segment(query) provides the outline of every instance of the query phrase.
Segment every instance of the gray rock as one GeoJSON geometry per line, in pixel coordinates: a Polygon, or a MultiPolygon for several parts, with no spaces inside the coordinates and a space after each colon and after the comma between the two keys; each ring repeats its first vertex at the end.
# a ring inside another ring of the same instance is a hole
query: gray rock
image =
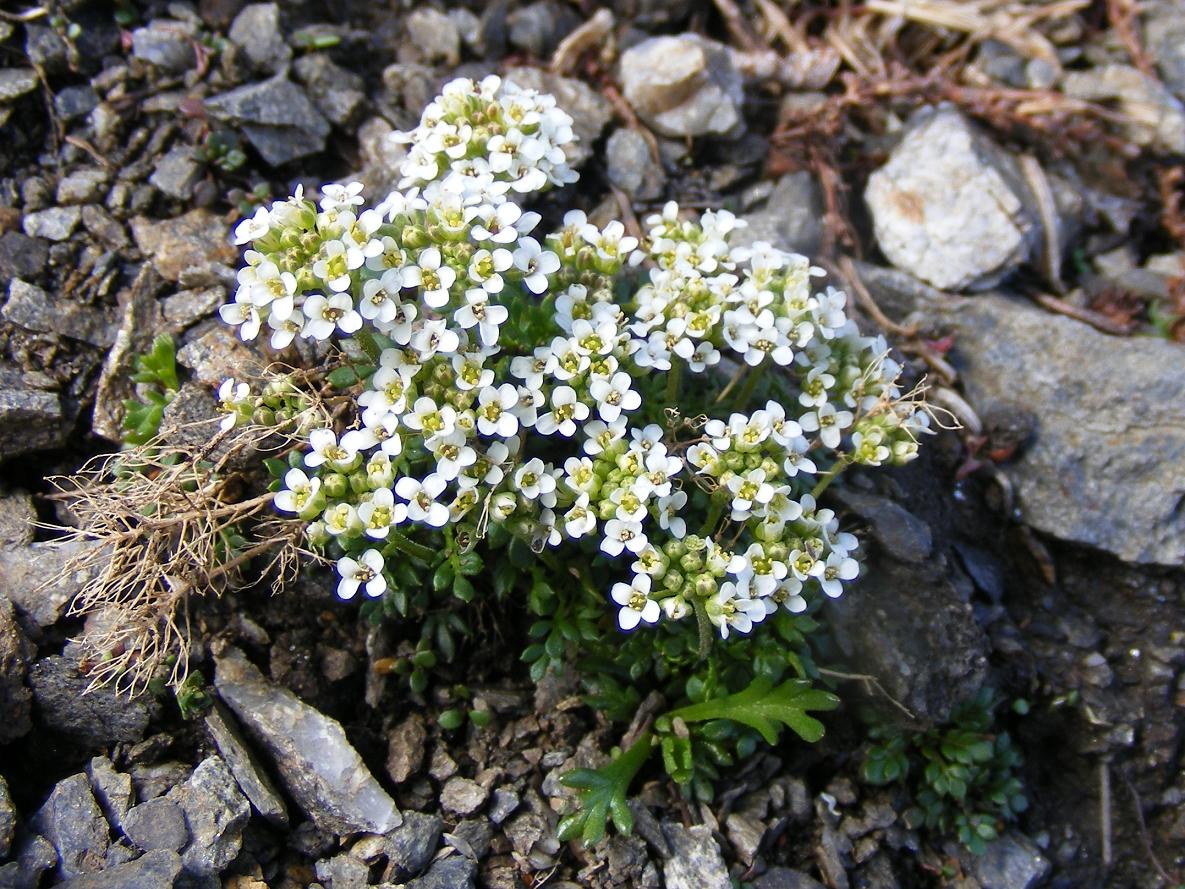
{"type": "Polygon", "coordinates": [[[623,94],[644,121],[661,135],[676,138],[710,135],[735,136],[742,132],[743,78],[733,66],[730,51],[722,44],[689,33],[676,36],[655,36],[628,49],[620,59],[620,78],[623,94]]]}
{"type": "Polygon", "coordinates": [[[6,859],[11,849],[19,816],[11,798],[6,780],[0,774],[0,859],[6,859]]]}
{"type": "Polygon", "coordinates": [[[31,496],[24,494],[5,494],[0,497],[0,548],[24,547],[33,541],[35,523],[38,521],[31,496]]]}
{"type": "Polygon", "coordinates": [[[112,319],[94,307],[74,301],[61,301],[51,300],[48,293],[41,288],[19,279],[13,279],[10,283],[8,300],[0,311],[0,317],[33,332],[58,334],[99,346],[108,347],[115,341],[112,319]]]}
{"type": "Polygon", "coordinates": [[[760,240],[782,249],[810,256],[816,253],[822,241],[823,202],[821,189],[812,174],[805,170],[784,175],[777,181],[764,204],[744,215],[749,225],[736,231],[731,242],[747,246],[760,240]]]}
{"type": "Polygon", "coordinates": [[[288,815],[284,801],[264,771],[256,762],[229,713],[216,703],[214,708],[205,718],[206,727],[239,785],[256,811],[268,821],[280,827],[288,826],[288,815]]]}
{"type": "Polygon", "coordinates": [[[215,286],[199,289],[183,290],[164,298],[161,302],[164,318],[171,328],[177,331],[183,330],[204,319],[213,315],[221,305],[227,301],[225,288],[215,286]]]}
{"type": "MultiPolygon", "coordinates": [[[[0,724],[0,744],[8,743],[25,735],[31,729],[31,693],[26,683],[27,665],[36,652],[35,646],[28,640],[17,621],[13,604],[0,592],[0,713],[5,714],[0,724]]],[[[3,845],[3,816],[0,814],[0,845],[3,845]]],[[[6,853],[0,851],[0,858],[6,853]]]]}
{"type": "Polygon", "coordinates": [[[219,325],[185,345],[177,354],[177,362],[192,371],[197,381],[207,386],[217,386],[228,377],[239,379],[251,376],[250,371],[257,369],[263,364],[259,354],[243,343],[226,325],[219,325]]]}
{"type": "Polygon", "coordinates": [[[931,553],[933,544],[930,526],[890,499],[845,488],[834,491],[833,496],[844,506],[869,523],[873,535],[884,551],[899,561],[914,563],[924,561],[931,553]]]}
{"type": "Polygon", "coordinates": [[[132,56],[168,72],[178,74],[183,73],[196,65],[196,55],[193,27],[187,23],[169,20],[155,20],[145,27],[138,28],[132,32],[132,56]]]}
{"type": "MultiPolygon", "coordinates": [[[[30,384],[27,377],[18,371],[0,367],[0,460],[26,453],[58,448],[64,445],[68,432],[63,419],[61,403],[57,393],[45,391],[30,384]]],[[[34,589],[41,583],[39,579],[28,585],[27,589],[15,589],[9,585],[0,588],[7,590],[14,603],[26,611],[32,609],[44,614],[47,609],[40,604],[32,601],[34,589]]],[[[5,577],[5,569],[11,569],[19,574],[25,570],[0,553],[0,581],[5,577]]]]}
{"type": "Polygon", "coordinates": [[[558,9],[551,0],[536,0],[538,1],[515,9],[507,17],[507,35],[512,46],[536,58],[545,59],[551,55],[562,36],[560,16],[562,10],[558,9]]]}
{"type": "Polygon", "coordinates": [[[286,44],[281,30],[279,8],[276,3],[258,3],[246,6],[234,19],[228,33],[229,40],[240,50],[241,54],[255,70],[276,73],[292,58],[292,49],[286,44]]]}
{"type": "Polygon", "coordinates": [[[68,48],[64,39],[54,28],[40,25],[27,24],[25,28],[26,36],[25,51],[31,63],[50,73],[59,73],[67,68],[69,61],[68,48]]]}
{"type": "Polygon", "coordinates": [[[461,855],[453,855],[435,862],[426,874],[407,883],[405,889],[472,889],[475,885],[477,866],[475,862],[461,855]]]}
{"type": "Polygon", "coordinates": [[[607,175],[611,183],[639,201],[655,200],[661,195],[665,181],[665,174],[660,164],[654,160],[647,140],[636,130],[621,128],[613,132],[606,144],[607,175]]]}
{"type": "Polygon", "coordinates": [[[123,820],[124,833],[136,846],[145,851],[162,850],[180,851],[188,843],[190,838],[184,814],[176,803],[165,797],[160,797],[132,807],[126,814],[123,820]]]}
{"type": "Polygon", "coordinates": [[[449,779],[445,784],[441,792],[440,801],[445,810],[462,816],[468,816],[479,810],[488,798],[489,790],[471,779],[456,776],[449,779]]]}
{"type": "Polygon", "coordinates": [[[969,868],[984,889],[1031,889],[1042,884],[1051,870],[1051,864],[1034,844],[1024,836],[1016,833],[1009,833],[989,845],[982,855],[976,856],[967,855],[969,868]]]}
{"type": "Polygon", "coordinates": [[[194,156],[192,148],[182,145],[173,148],[159,159],[153,172],[149,178],[149,183],[168,196],[180,200],[186,200],[191,196],[193,188],[201,175],[203,169],[194,156]]]}
{"type": "Polygon", "coordinates": [[[87,764],[87,774],[95,797],[110,825],[115,829],[122,831],[123,819],[134,802],[133,787],[131,776],[115,770],[113,763],[105,756],[96,756],[87,764]]]}
{"type": "Polygon", "coordinates": [[[576,144],[564,146],[570,166],[578,167],[592,155],[592,146],[613,116],[612,106],[602,95],[580,80],[559,76],[537,68],[519,67],[508,70],[504,78],[525,89],[535,89],[555,96],[559,107],[573,117],[573,130],[577,138],[576,144]]]}
{"type": "Polygon", "coordinates": [[[108,826],[95,799],[86,775],[78,774],[58,782],[44,804],[31,820],[33,828],[51,842],[58,854],[58,875],[63,880],[101,870],[109,844],[108,826]]]}
{"type": "Polygon", "coordinates": [[[285,785],[298,804],[321,827],[341,834],[354,832],[387,833],[400,825],[402,819],[393,801],[372,776],[346,736],[340,724],[299,700],[294,694],[270,682],[236,650],[216,662],[215,687],[256,741],[270,753],[285,785]]]}
{"type": "Polygon", "coordinates": [[[361,889],[370,885],[369,875],[370,869],[366,863],[347,852],[316,862],[315,873],[318,880],[330,889],[361,889]]]}
{"type": "Polygon", "coordinates": [[[29,681],[41,720],[49,727],[68,735],[87,747],[102,747],[117,741],[135,742],[143,737],[152,716],[159,706],[149,695],[132,698],[117,694],[110,686],[89,690],[90,679],[80,672],[76,661],[57,655],[38,660],[29,670],[29,681]]]}
{"type": "Polygon", "coordinates": [[[663,873],[667,889],[731,889],[732,884],[719,848],[708,827],[700,824],[686,829],[680,824],[668,821],[662,823],[662,831],[671,851],[671,856],[663,862],[663,873]]]}
{"type": "Polygon", "coordinates": [[[109,180],[109,176],[105,170],[96,167],[77,170],[62,178],[57,187],[56,196],[58,203],[67,205],[92,203],[100,198],[109,180]]]}
{"type": "Polygon", "coordinates": [[[416,56],[426,62],[441,62],[453,67],[460,61],[460,34],[456,24],[449,16],[433,8],[425,6],[418,6],[406,17],[405,24],[407,31],[408,45],[416,56]]]}
{"type": "Polygon", "coordinates": [[[1162,152],[1173,154],[1185,154],[1185,106],[1157,80],[1130,66],[1113,64],[1085,70],[1068,72],[1063,80],[1062,89],[1069,97],[1091,101],[1115,100],[1125,119],[1123,132],[1135,143],[1162,152]]]}
{"type": "Polygon", "coordinates": [[[15,889],[38,889],[43,874],[56,866],[58,862],[58,855],[52,844],[39,834],[29,833],[18,844],[13,860],[0,868],[0,886],[7,888],[11,886],[15,889]]]}
{"type": "Polygon", "coordinates": [[[48,244],[42,239],[29,237],[19,231],[9,231],[0,236],[0,278],[20,277],[29,279],[38,277],[44,273],[48,260],[48,244]]]}
{"type": "Polygon", "coordinates": [[[862,266],[861,275],[883,307],[894,305],[954,334],[956,346],[949,356],[959,371],[969,403],[983,416],[1022,407],[1038,419],[1034,435],[1007,468],[1024,522],[1057,538],[1104,549],[1128,562],[1180,565],[1185,556],[1185,390],[1178,383],[1185,371],[1185,358],[1180,345],[1155,338],[1114,338],[1067,317],[1052,314],[1023,301],[999,295],[963,299],[939,293],[886,272],[862,266]]]}
{"type": "Polygon", "coordinates": [[[226,763],[217,756],[210,756],[196,767],[185,784],[173,788],[163,799],[176,805],[183,813],[190,840],[182,853],[182,868],[189,877],[201,878],[215,876],[233,861],[242,847],[242,833],[250,814],[249,802],[239,789],[226,763]]]}
{"type": "Polygon", "coordinates": [[[757,879],[754,885],[756,889],[823,889],[823,885],[808,875],[783,867],[774,867],[757,879]]]}
{"type": "Polygon", "coordinates": [[[432,858],[440,841],[444,823],[440,816],[408,811],[403,814],[403,824],[383,837],[384,851],[388,858],[393,880],[407,880],[421,873],[432,858]]]}
{"type": "Polygon", "coordinates": [[[315,53],[300,57],[293,66],[294,75],[305,87],[308,94],[320,112],[332,123],[339,126],[347,126],[359,111],[365,101],[364,83],[360,76],[334,63],[326,53],[315,53]]]}
{"type": "Polygon", "coordinates": [[[139,216],[130,219],[133,237],[138,247],[163,279],[176,282],[188,269],[216,263],[237,263],[238,253],[229,243],[229,230],[224,220],[208,210],[197,209],[165,221],[139,216]]]}
{"type": "Polygon", "coordinates": [[[81,216],[80,207],[72,206],[70,207],[52,207],[48,209],[26,214],[22,221],[22,227],[26,235],[58,242],[67,240],[76,228],[81,216]]]}
{"type": "Polygon", "coordinates": [[[519,795],[511,788],[499,788],[493,791],[489,817],[491,822],[495,825],[501,825],[520,805],[519,795]]]}
{"type": "Polygon", "coordinates": [[[278,165],[322,151],[331,126],[299,86],[281,76],[258,83],[246,85],[210,99],[206,103],[207,112],[216,119],[239,127],[252,145],[269,164],[278,165]]]}
{"type": "Polygon", "coordinates": [[[762,819],[753,814],[742,812],[733,812],[726,817],[725,826],[728,838],[741,862],[748,866],[753,863],[767,828],[762,819]]]}
{"type": "Polygon", "coordinates": [[[10,102],[35,90],[38,83],[36,72],[30,68],[8,68],[0,70],[0,102],[10,102]]]}
{"type": "Polygon", "coordinates": [[[99,104],[99,97],[93,88],[88,85],[66,87],[58,91],[54,97],[54,104],[56,113],[63,121],[70,122],[90,114],[99,104]]]}
{"type": "Polygon", "coordinates": [[[1161,77],[1167,87],[1185,102],[1185,9],[1175,0],[1152,0],[1141,6],[1140,18],[1143,24],[1145,45],[1154,59],[1161,77]]]}
{"type": "Polygon", "coordinates": [[[953,108],[924,109],[912,118],[903,139],[893,150],[887,163],[871,175],[864,196],[872,216],[878,246],[894,265],[944,290],[981,289],[1008,275],[1029,257],[1040,232],[1026,209],[1024,189],[1020,186],[1010,159],[953,108]]]}
{"type": "MultiPolygon", "coordinates": [[[[0,550],[0,587],[20,612],[40,627],[48,627],[58,620],[71,600],[93,576],[90,569],[66,571],[71,561],[96,549],[96,543],[87,541],[61,543],[37,542],[24,547],[0,550]]],[[[28,436],[30,427],[26,426],[19,430],[28,436]]]]}
{"type": "Polygon", "coordinates": [[[366,193],[376,195],[386,195],[395,189],[400,177],[399,169],[407,155],[407,147],[390,139],[393,128],[386,120],[376,116],[365,121],[358,129],[359,160],[362,168],[359,177],[366,187],[366,193]]]}
{"type": "MultiPolygon", "coordinates": [[[[842,651],[858,672],[874,676],[889,695],[909,709],[918,720],[927,723],[945,722],[953,708],[976,693],[987,678],[987,641],[968,604],[963,601],[942,567],[933,560],[912,566],[878,553],[870,553],[868,564],[851,593],[826,604],[828,617],[842,651]]],[[[900,720],[903,714],[883,701],[876,701],[885,718],[900,720]]]]}
{"type": "Polygon", "coordinates": [[[167,889],[174,886],[181,872],[181,860],[177,853],[165,849],[147,853],[131,862],[108,868],[99,873],[78,877],[59,884],[58,889],[167,889]]]}
{"type": "Polygon", "coordinates": [[[177,786],[187,782],[194,769],[188,764],[176,761],[168,761],[158,763],[133,765],[129,771],[135,792],[136,799],[143,802],[162,796],[177,786]]]}

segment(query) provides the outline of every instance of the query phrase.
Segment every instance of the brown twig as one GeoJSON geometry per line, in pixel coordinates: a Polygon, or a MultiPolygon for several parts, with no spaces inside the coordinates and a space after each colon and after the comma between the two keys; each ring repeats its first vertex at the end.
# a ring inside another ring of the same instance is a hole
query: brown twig
{"type": "Polygon", "coordinates": [[[1109,23],[1122,43],[1134,66],[1147,76],[1156,78],[1155,68],[1147,54],[1139,37],[1138,12],[1137,4],[1131,0],[1106,0],[1106,10],[1109,23]]]}
{"type": "Polygon", "coordinates": [[[1181,885],[1181,879],[1168,873],[1155,854],[1147,827],[1139,794],[1127,774],[1121,770],[1120,773],[1132,798],[1137,828],[1145,852],[1159,876],[1171,886],[1177,886],[1181,885]]]}
{"type": "Polygon", "coordinates": [[[1076,306],[1050,294],[1040,293],[1035,293],[1031,296],[1037,303],[1050,310],[1067,316],[1083,322],[1102,332],[1119,336],[1128,336],[1134,328],[1132,324],[1125,325],[1117,322],[1107,316],[1089,309],[1076,306]]]}
{"type": "Polygon", "coordinates": [[[857,674],[847,673],[825,668],[819,668],[819,674],[842,680],[851,681],[858,681],[864,683],[866,687],[875,689],[911,720],[916,721],[917,717],[910,709],[887,692],[876,677],[868,674],[857,674]]]}

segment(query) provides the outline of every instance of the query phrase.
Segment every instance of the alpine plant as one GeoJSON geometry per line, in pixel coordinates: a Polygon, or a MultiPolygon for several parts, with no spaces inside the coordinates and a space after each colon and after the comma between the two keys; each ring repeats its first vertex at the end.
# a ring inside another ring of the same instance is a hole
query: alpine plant
{"type": "MultiPolygon", "coordinates": [[[[286,471],[274,507],[307,521],[307,543],[336,562],[340,598],[379,597],[395,585],[392,564],[461,530],[478,542],[498,526],[539,552],[562,550],[564,563],[604,562],[612,579],[600,592],[621,633],[697,621],[724,639],[754,632],[777,611],[804,612],[815,598],[836,597],[860,574],[856,540],[816,498],[831,477],[850,464],[899,465],[914,459],[929,419],[917,397],[901,392],[898,366],[882,338],[862,336],[845,312],[845,293],[816,284],[824,273],[805,259],[762,242],[736,247],[729,238],[746,223],[723,209],[692,219],[673,202],[646,220],[641,239],[614,220],[601,228],[573,209],[552,233],[539,232],[541,217],[522,203],[536,193],[576,180],[564,150],[574,142],[571,119],[552,98],[493,77],[453,80],[424,112],[418,128],[395,137],[410,146],[399,189],[366,210],[359,183],[325,185],[316,204],[301,193],[259,211],[236,227],[236,242],[247,247],[234,298],[220,313],[245,341],[263,336],[278,350],[299,338],[336,344],[365,366],[355,405],[341,426],[311,430],[301,465],[286,471]]],[[[229,381],[219,392],[227,426],[252,416],[244,386],[229,381]]]]}

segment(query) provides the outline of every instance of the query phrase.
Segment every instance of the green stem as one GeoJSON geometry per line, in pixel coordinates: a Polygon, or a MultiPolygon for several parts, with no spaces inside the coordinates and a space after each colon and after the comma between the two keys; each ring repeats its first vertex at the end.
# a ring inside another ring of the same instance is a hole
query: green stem
{"type": "Polygon", "coordinates": [[[672,366],[667,376],[666,382],[665,399],[667,403],[666,407],[677,407],[677,400],[683,366],[681,362],[672,362],[672,366]]]}
{"type": "Polygon", "coordinates": [[[714,403],[719,404],[723,402],[729,395],[748,369],[748,366],[742,362],[738,367],[734,374],[724,388],[717,397],[714,403]]]}
{"type": "Polygon", "coordinates": [[[817,483],[810,495],[817,500],[819,497],[830,485],[852,462],[851,458],[847,455],[841,455],[837,462],[817,483]]]}
{"type": "Polygon", "coordinates": [[[702,661],[708,656],[712,643],[712,627],[705,604],[701,599],[695,598],[693,604],[697,620],[699,641],[698,659],[702,661]]]}
{"type": "Polygon", "coordinates": [[[726,489],[718,488],[710,497],[710,505],[708,515],[699,533],[699,537],[710,537],[721,516],[726,503],[726,497],[721,493],[726,489]]]}
{"type": "Polygon", "coordinates": [[[436,551],[429,547],[416,543],[402,533],[392,528],[389,532],[388,537],[389,544],[405,555],[431,565],[437,555],[436,551]]]}
{"type": "Polygon", "coordinates": [[[769,363],[768,359],[755,367],[751,368],[744,382],[733,403],[733,409],[743,411],[749,403],[755,389],[761,378],[766,367],[769,363]]]}
{"type": "Polygon", "coordinates": [[[377,365],[381,360],[381,349],[371,333],[364,325],[357,332],[354,337],[355,339],[371,361],[377,365]]]}

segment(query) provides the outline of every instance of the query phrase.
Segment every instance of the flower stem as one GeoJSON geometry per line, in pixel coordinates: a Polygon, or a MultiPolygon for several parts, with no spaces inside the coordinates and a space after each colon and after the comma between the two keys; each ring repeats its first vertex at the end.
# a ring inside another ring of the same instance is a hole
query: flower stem
{"type": "Polygon", "coordinates": [[[699,641],[698,659],[703,660],[708,656],[712,643],[712,629],[705,603],[697,598],[693,601],[693,605],[697,620],[699,641]]]}
{"type": "Polygon", "coordinates": [[[751,368],[744,382],[733,403],[733,409],[743,411],[748,404],[757,385],[760,381],[766,367],[769,363],[769,358],[755,367],[751,368]]]}
{"type": "Polygon", "coordinates": [[[832,468],[823,476],[819,480],[810,495],[817,500],[818,498],[830,485],[847,467],[851,465],[852,461],[849,455],[843,453],[832,468]]]}
{"type": "Polygon", "coordinates": [[[667,403],[666,407],[677,407],[676,399],[677,400],[682,371],[682,364],[678,362],[672,362],[672,366],[667,376],[666,382],[665,399],[667,403]]]}
{"type": "Polygon", "coordinates": [[[700,537],[710,537],[711,533],[719,521],[725,506],[726,497],[720,492],[726,489],[718,488],[710,497],[710,505],[708,515],[699,532],[700,537]]]}
{"type": "Polygon", "coordinates": [[[388,534],[388,541],[394,548],[405,555],[431,565],[436,556],[436,551],[429,547],[416,543],[402,533],[392,528],[388,534]]]}

